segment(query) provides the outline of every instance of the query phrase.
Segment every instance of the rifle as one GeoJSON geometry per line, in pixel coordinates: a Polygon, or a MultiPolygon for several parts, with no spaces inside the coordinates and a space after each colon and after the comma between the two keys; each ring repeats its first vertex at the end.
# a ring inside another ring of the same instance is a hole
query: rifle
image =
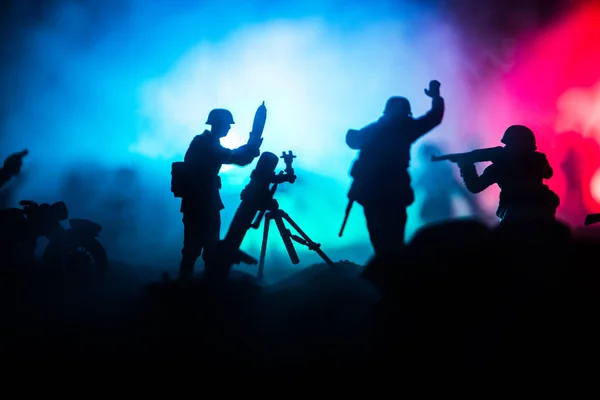
{"type": "Polygon", "coordinates": [[[505,147],[500,146],[496,147],[479,149],[463,153],[457,153],[438,156],[431,156],[431,162],[447,161],[445,160],[460,164],[473,164],[479,162],[495,162],[502,156],[504,148],[505,147]]]}
{"type": "Polygon", "coordinates": [[[350,212],[354,203],[354,200],[350,199],[346,208],[345,215],[340,231],[338,235],[340,237],[342,237],[347,221],[349,217],[350,212]]]}
{"type": "Polygon", "coordinates": [[[597,214],[588,214],[585,219],[584,225],[587,226],[600,222],[600,213],[595,213],[597,214]]]}

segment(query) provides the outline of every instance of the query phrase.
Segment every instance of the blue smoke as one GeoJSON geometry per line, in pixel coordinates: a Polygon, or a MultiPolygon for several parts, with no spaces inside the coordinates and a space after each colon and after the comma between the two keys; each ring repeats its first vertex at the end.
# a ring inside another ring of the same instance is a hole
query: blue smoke
{"type": "MultiPolygon", "coordinates": [[[[414,115],[426,113],[431,101],[422,93],[430,79],[440,79],[449,110],[442,125],[430,134],[427,141],[445,140],[449,150],[465,150],[452,142],[464,128],[460,116],[473,109],[463,73],[468,67],[455,30],[430,8],[399,2],[300,1],[280,3],[164,1],[135,0],[126,2],[70,1],[54,2],[36,23],[20,32],[10,70],[9,112],[3,116],[1,143],[4,154],[23,148],[31,149],[25,163],[26,177],[11,201],[29,197],[38,201],[66,200],[72,216],[93,219],[106,227],[102,240],[113,257],[139,263],[178,262],[183,232],[178,200],[170,193],[170,163],[181,159],[192,137],[205,129],[204,121],[210,109],[220,107],[231,109],[237,123],[222,144],[234,147],[246,141],[256,107],[265,100],[268,112],[263,150],[278,153],[292,149],[298,155],[295,164],[299,178],[294,185],[283,185],[277,197],[282,207],[334,258],[346,258],[363,263],[371,254],[363,215],[358,206],[351,216],[344,239],[337,238],[346,202],[349,166],[356,154],[343,144],[346,129],[362,127],[378,118],[388,97],[401,94],[411,99],[414,115]]],[[[248,180],[252,166],[223,170],[223,235],[239,201],[239,193],[248,180]]],[[[262,232],[251,231],[243,247],[257,256],[262,232]]],[[[416,204],[409,212],[409,234],[422,224],[416,204]]],[[[280,260],[283,246],[273,233],[269,247],[280,260]]],[[[318,256],[301,250],[302,264],[318,261],[318,256]]],[[[424,164],[416,160],[412,172],[417,175],[424,164]]]]}

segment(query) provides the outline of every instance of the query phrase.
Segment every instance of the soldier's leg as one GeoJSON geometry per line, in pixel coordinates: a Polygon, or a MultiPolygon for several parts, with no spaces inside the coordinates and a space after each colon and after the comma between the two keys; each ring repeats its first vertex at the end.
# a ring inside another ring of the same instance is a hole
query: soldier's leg
{"type": "Polygon", "coordinates": [[[386,240],[385,237],[385,221],[383,221],[385,217],[379,208],[373,205],[364,205],[364,214],[366,219],[367,227],[374,252],[377,255],[384,253],[386,240]]]}
{"type": "Polygon", "coordinates": [[[202,251],[202,223],[196,218],[192,218],[189,216],[184,216],[183,220],[184,228],[184,242],[182,251],[182,259],[180,265],[180,280],[188,280],[192,278],[195,263],[202,251]]]}
{"type": "Polygon", "coordinates": [[[397,249],[405,245],[405,233],[407,221],[407,211],[405,207],[399,206],[397,207],[393,207],[391,211],[392,216],[389,221],[390,223],[390,228],[392,231],[391,238],[392,236],[392,245],[397,249]]]}
{"type": "Polygon", "coordinates": [[[373,246],[375,254],[378,255],[393,253],[399,250],[404,246],[405,234],[405,228],[407,220],[406,208],[395,205],[380,205],[370,205],[364,207],[364,211],[371,242],[373,246]]]}
{"type": "Polygon", "coordinates": [[[211,270],[216,254],[217,245],[220,239],[220,229],[221,227],[220,210],[213,210],[210,215],[207,216],[207,220],[202,233],[202,241],[204,249],[203,257],[205,271],[211,270]]]}

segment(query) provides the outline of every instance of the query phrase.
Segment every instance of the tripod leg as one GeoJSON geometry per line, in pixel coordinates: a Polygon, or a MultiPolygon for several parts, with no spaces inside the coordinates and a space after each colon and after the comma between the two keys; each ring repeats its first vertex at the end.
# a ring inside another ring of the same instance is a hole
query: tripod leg
{"type": "Polygon", "coordinates": [[[335,268],[336,266],[334,262],[321,250],[320,245],[312,241],[309,237],[292,219],[288,214],[281,210],[279,210],[279,217],[285,219],[301,236],[307,243],[308,249],[315,251],[325,262],[329,266],[335,268]]]}
{"type": "Polygon", "coordinates": [[[263,238],[261,248],[259,264],[257,278],[262,279],[264,275],[264,264],[266,256],[266,248],[267,248],[269,228],[271,219],[271,215],[269,212],[264,218],[264,225],[263,238]]]}
{"type": "Polygon", "coordinates": [[[287,251],[291,261],[294,265],[298,264],[300,261],[291,239],[291,232],[285,227],[280,210],[278,209],[273,217],[280,233],[282,239],[287,251]]]}

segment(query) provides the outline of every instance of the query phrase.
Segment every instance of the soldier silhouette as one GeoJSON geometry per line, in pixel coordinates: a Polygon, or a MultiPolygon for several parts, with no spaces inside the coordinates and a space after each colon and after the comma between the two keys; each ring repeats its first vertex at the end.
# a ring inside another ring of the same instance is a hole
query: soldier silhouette
{"type": "Polygon", "coordinates": [[[561,212],[562,216],[571,221],[577,221],[579,224],[591,211],[586,204],[584,191],[586,186],[584,183],[581,158],[574,148],[570,148],[566,153],[560,165],[560,167],[566,178],[566,188],[563,199],[563,206],[561,212]]]}
{"type": "Polygon", "coordinates": [[[407,216],[406,208],[414,202],[414,196],[408,171],[411,147],[414,142],[441,123],[444,112],[444,101],[440,94],[440,83],[432,80],[424,93],[432,99],[432,107],[426,114],[418,118],[413,118],[409,101],[403,97],[392,97],[387,101],[382,117],[377,121],[359,130],[348,130],[345,141],[349,147],[360,152],[350,171],[353,181],[348,194],[350,205],[355,201],[363,207],[371,242],[376,255],[393,252],[404,245],[407,216]]]}
{"type": "Polygon", "coordinates": [[[11,154],[5,160],[2,168],[0,168],[0,188],[4,186],[11,178],[19,174],[21,170],[23,162],[23,157],[28,154],[28,150],[23,150],[23,151],[11,154]]]}
{"type": "Polygon", "coordinates": [[[550,179],[553,175],[553,171],[544,153],[538,152],[534,134],[529,128],[519,125],[513,125],[506,130],[501,141],[506,146],[501,149],[500,155],[484,171],[479,177],[475,165],[467,159],[459,160],[458,163],[465,186],[473,193],[479,193],[495,183],[501,188],[498,210],[496,214],[501,220],[501,224],[516,222],[554,221],[556,210],[560,202],[559,197],[542,182],[546,179],[550,179]]]}
{"type": "Polygon", "coordinates": [[[232,164],[240,166],[247,166],[259,155],[262,139],[253,139],[252,134],[247,144],[233,150],[225,148],[220,144],[220,139],[227,135],[234,121],[230,111],[223,109],[214,109],[209,114],[206,124],[211,126],[211,130],[206,130],[201,134],[194,137],[185,155],[182,165],[183,171],[173,171],[174,179],[182,182],[181,205],[180,210],[183,214],[184,238],[180,268],[180,280],[186,280],[191,279],[196,261],[201,254],[205,263],[205,272],[210,264],[211,253],[215,248],[220,238],[220,229],[221,223],[220,212],[224,207],[220,197],[221,181],[219,174],[220,169],[223,164],[232,164]]]}
{"type": "Polygon", "coordinates": [[[556,136],[556,146],[564,151],[560,159],[558,178],[563,180],[564,187],[561,197],[561,206],[556,215],[575,226],[580,226],[586,215],[599,209],[600,203],[594,199],[590,189],[593,185],[594,175],[600,167],[600,145],[593,137],[584,137],[581,133],[574,131],[566,131],[556,136]]]}

